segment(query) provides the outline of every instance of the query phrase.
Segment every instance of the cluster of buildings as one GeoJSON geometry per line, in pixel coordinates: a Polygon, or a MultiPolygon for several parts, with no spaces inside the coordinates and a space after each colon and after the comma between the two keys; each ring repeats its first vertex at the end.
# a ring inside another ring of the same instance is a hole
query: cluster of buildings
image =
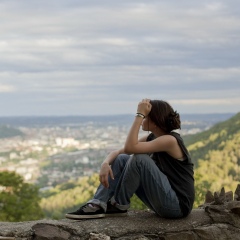
{"type": "Polygon", "coordinates": [[[26,182],[37,184],[41,187],[50,187],[62,182],[82,176],[91,175],[95,172],[98,172],[100,164],[104,159],[110,150],[122,147],[128,130],[128,126],[110,126],[89,124],[75,127],[40,127],[19,128],[25,135],[20,137],[14,137],[7,139],[0,139],[0,171],[14,171],[22,176],[26,182]]]}

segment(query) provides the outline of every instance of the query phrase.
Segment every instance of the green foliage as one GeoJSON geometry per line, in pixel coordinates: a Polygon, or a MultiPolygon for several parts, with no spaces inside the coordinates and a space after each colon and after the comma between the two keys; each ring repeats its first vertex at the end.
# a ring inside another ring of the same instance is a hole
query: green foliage
{"type": "MultiPolygon", "coordinates": [[[[233,136],[231,140],[226,141],[223,145],[223,150],[210,150],[204,159],[199,159],[198,163],[198,167],[195,171],[195,179],[197,175],[197,180],[200,180],[196,184],[196,188],[197,194],[203,194],[203,189],[205,194],[207,190],[213,191],[220,191],[221,188],[224,187],[226,191],[235,190],[237,185],[240,181],[240,169],[239,165],[240,161],[240,148],[239,150],[240,142],[240,131],[233,136]],[[208,183],[208,189],[204,188],[204,189],[199,188],[203,183],[208,183]]],[[[196,200],[196,204],[200,202],[198,198],[196,200]]]]}
{"type": "Polygon", "coordinates": [[[208,181],[202,179],[203,177],[200,173],[196,172],[195,175],[195,198],[194,207],[196,208],[202,204],[203,204],[205,200],[205,196],[206,192],[210,189],[211,185],[208,181]]]}
{"type": "Polygon", "coordinates": [[[203,203],[207,189],[213,192],[218,191],[223,187],[224,187],[226,191],[234,191],[237,185],[240,181],[240,141],[240,112],[230,119],[224,122],[217,124],[207,131],[191,136],[193,137],[187,136],[186,141],[188,150],[189,150],[195,164],[195,188],[196,194],[195,207],[196,207],[203,203]]]}
{"type": "Polygon", "coordinates": [[[132,198],[131,197],[131,202],[130,209],[144,210],[149,208],[134,194],[132,198]]]}
{"type": "Polygon", "coordinates": [[[35,186],[24,182],[22,177],[13,172],[9,172],[5,171],[6,172],[0,172],[0,221],[6,221],[13,222],[20,221],[35,220],[40,219],[44,216],[39,204],[40,199],[38,195],[38,188],[35,186]]]}
{"type": "Polygon", "coordinates": [[[210,150],[219,150],[223,149],[223,143],[230,140],[231,141],[235,134],[239,132],[240,130],[240,113],[239,113],[234,116],[228,120],[217,124],[208,130],[197,134],[191,135],[183,136],[185,143],[188,147],[188,151],[189,150],[192,157],[192,160],[196,167],[198,164],[198,160],[201,159],[205,159],[206,155],[208,154],[210,150]]]}
{"type": "Polygon", "coordinates": [[[47,218],[59,219],[64,217],[65,213],[75,210],[87,201],[92,198],[99,184],[98,174],[94,174],[89,177],[81,177],[76,181],[71,181],[58,185],[52,189],[44,192],[42,194],[41,206],[47,218]]]}
{"type": "Polygon", "coordinates": [[[37,186],[40,188],[46,186],[47,186],[47,184],[49,180],[48,175],[44,174],[42,176],[38,178],[38,182],[37,186]]]}
{"type": "Polygon", "coordinates": [[[8,126],[3,126],[5,125],[1,126],[0,127],[0,138],[7,138],[17,136],[21,136],[25,135],[19,130],[8,126]]]}

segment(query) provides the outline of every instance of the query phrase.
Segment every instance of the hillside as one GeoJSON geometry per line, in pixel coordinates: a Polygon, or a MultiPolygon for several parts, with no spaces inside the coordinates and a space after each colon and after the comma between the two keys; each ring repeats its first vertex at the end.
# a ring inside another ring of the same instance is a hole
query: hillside
{"type": "Polygon", "coordinates": [[[6,138],[18,136],[22,136],[24,134],[21,131],[15,128],[4,125],[3,125],[1,126],[0,127],[0,139],[2,138],[6,138]]]}
{"type": "MultiPolygon", "coordinates": [[[[194,162],[195,166],[198,166],[198,159],[208,159],[209,152],[215,150],[219,150],[219,151],[223,150],[226,145],[234,145],[239,142],[240,136],[240,112],[231,118],[225,121],[219,123],[215,125],[208,130],[197,134],[183,136],[185,142],[187,147],[191,154],[193,162],[194,162]]],[[[240,158],[239,160],[238,164],[240,164],[240,158]]]]}
{"type": "Polygon", "coordinates": [[[187,147],[189,150],[193,161],[195,165],[195,193],[196,191],[195,207],[204,201],[204,197],[207,191],[208,190],[215,191],[224,186],[228,191],[232,191],[240,181],[240,112],[228,120],[217,124],[208,130],[191,136],[186,136],[184,137],[187,147]]]}

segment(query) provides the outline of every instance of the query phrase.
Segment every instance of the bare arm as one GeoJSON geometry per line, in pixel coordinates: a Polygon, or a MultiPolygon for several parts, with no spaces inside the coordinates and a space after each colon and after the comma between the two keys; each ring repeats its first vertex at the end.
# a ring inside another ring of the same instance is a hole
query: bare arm
{"type": "MultiPolygon", "coordinates": [[[[129,131],[124,147],[124,151],[127,152],[132,152],[133,149],[132,146],[134,146],[138,144],[139,143],[138,138],[138,136],[140,128],[142,122],[142,118],[136,116],[132,125],[129,131]]],[[[135,153],[135,151],[134,150],[133,153],[135,153]]]]}
{"type": "MultiPolygon", "coordinates": [[[[142,117],[138,116],[136,116],[130,129],[124,146],[124,151],[126,152],[137,153],[139,153],[135,151],[135,146],[141,143],[145,142],[146,145],[146,137],[140,141],[138,140],[138,136],[139,132],[143,119],[142,117]]],[[[142,113],[140,114],[146,117],[149,113],[151,110],[151,106],[150,101],[146,99],[147,100],[143,100],[138,104],[137,113],[142,113]]]]}

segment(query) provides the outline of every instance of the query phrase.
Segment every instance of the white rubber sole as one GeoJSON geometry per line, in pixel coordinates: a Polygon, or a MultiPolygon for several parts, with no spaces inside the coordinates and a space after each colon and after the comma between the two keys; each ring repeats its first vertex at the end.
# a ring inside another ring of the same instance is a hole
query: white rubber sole
{"type": "Polygon", "coordinates": [[[71,219],[77,219],[75,220],[80,219],[92,219],[101,218],[105,217],[105,214],[88,215],[80,215],[66,214],[65,217],[71,219]]]}

